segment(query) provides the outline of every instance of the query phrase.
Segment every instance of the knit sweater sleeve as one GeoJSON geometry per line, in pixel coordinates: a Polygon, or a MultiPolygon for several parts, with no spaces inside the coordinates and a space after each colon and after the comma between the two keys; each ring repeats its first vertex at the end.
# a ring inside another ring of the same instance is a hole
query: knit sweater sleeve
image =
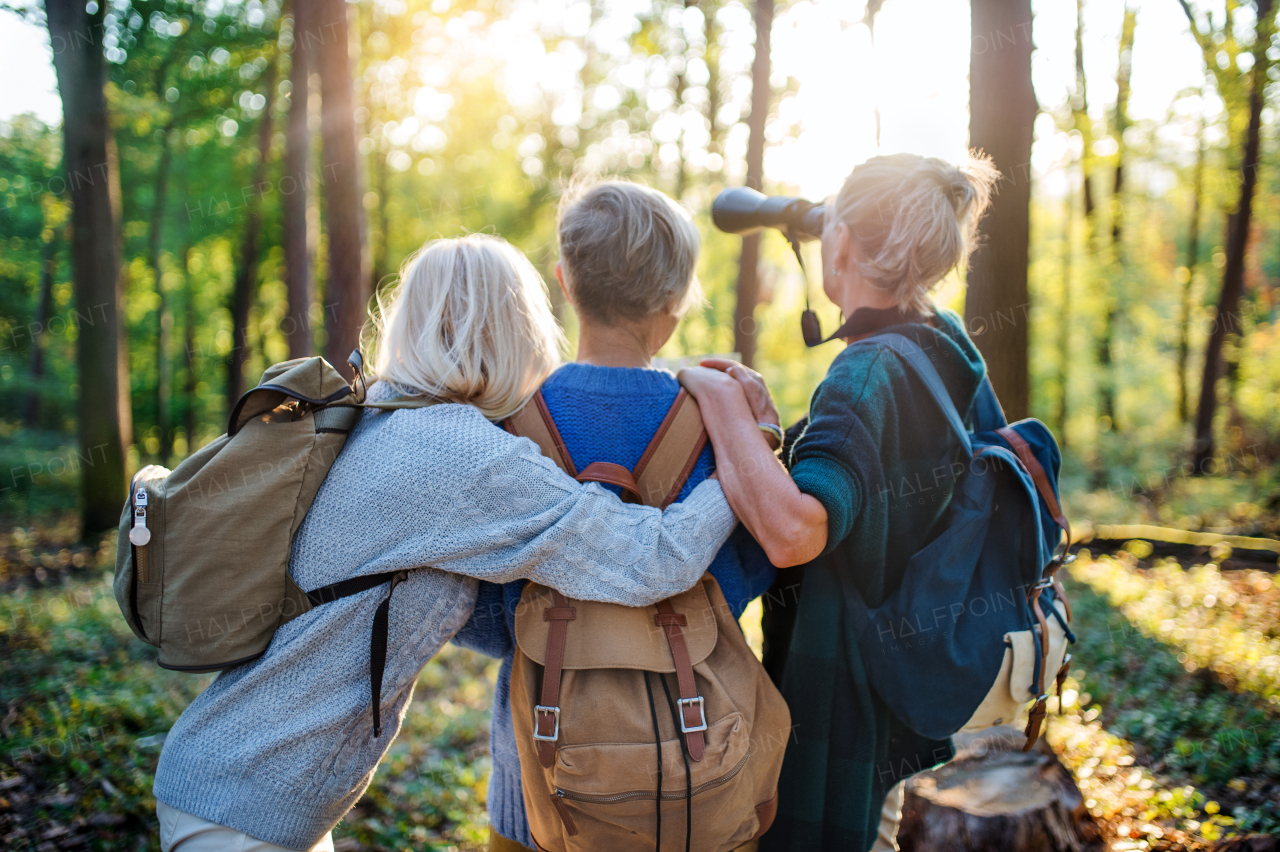
{"type": "MultiPolygon", "coordinates": [[[[365,416],[327,477],[298,538],[320,548],[337,544],[330,535],[307,535],[309,527],[348,529],[353,517],[378,526],[379,535],[347,536],[341,546],[356,550],[357,574],[368,574],[427,566],[497,583],[527,578],[557,589],[571,597],[637,606],[651,604],[690,588],[698,580],[737,523],[717,481],[705,481],[683,501],[664,510],[627,503],[595,484],[581,485],[544,458],[530,440],[512,436],[489,423],[470,406],[452,405],[365,416]]],[[[295,542],[294,569],[329,560],[332,555],[295,542]]]]}
{"type": "Polygon", "coordinates": [[[434,561],[436,567],[499,583],[524,578],[555,588],[572,598],[635,605],[649,605],[690,588],[700,578],[737,523],[717,481],[704,482],[686,500],[663,510],[626,503],[597,484],[579,485],[538,453],[531,443],[521,438],[515,447],[493,460],[479,482],[459,492],[469,511],[483,505],[484,525],[499,531],[482,549],[443,554],[434,561]],[[498,482],[514,484],[517,499],[504,500],[504,489],[498,482]]]}
{"type": "Polygon", "coordinates": [[[790,472],[798,488],[821,502],[828,515],[828,539],[823,553],[830,552],[849,535],[869,496],[878,492],[878,464],[876,443],[860,411],[867,396],[876,396],[881,392],[878,365],[881,353],[874,349],[863,349],[837,358],[812,398],[808,422],[792,450],[790,472]]]}

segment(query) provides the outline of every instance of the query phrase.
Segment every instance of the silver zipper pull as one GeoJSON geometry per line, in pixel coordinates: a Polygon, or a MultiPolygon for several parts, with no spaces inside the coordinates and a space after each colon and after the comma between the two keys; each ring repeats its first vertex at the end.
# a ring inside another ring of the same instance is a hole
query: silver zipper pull
{"type": "Polygon", "coordinates": [[[136,546],[145,546],[151,540],[151,532],[147,526],[147,511],[148,499],[145,487],[140,483],[134,493],[134,521],[129,533],[129,541],[136,546]]]}

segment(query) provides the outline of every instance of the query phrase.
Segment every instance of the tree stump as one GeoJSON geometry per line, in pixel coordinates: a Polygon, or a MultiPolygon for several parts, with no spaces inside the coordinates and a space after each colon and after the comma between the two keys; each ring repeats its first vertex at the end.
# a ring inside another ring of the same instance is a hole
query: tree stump
{"type": "Polygon", "coordinates": [[[1018,738],[998,729],[962,744],[954,760],[936,770],[918,774],[908,781],[898,841],[903,852],[1094,852],[1103,848],[1098,830],[1071,775],[1048,749],[1025,752],[1008,750],[1018,738]]]}

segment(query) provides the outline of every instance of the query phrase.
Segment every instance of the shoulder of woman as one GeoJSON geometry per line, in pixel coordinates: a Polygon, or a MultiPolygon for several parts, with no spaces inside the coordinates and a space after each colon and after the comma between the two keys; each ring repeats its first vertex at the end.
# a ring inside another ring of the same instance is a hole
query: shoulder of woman
{"type": "Polygon", "coordinates": [[[891,386],[906,374],[904,367],[887,342],[868,341],[848,347],[835,358],[818,389],[818,394],[835,393],[852,402],[881,387],[891,386]]]}
{"type": "Polygon", "coordinates": [[[445,403],[427,408],[380,412],[368,416],[385,419],[382,429],[370,433],[362,443],[370,455],[368,463],[396,468],[404,475],[434,484],[437,500],[443,496],[439,489],[461,492],[476,488],[507,489],[515,487],[517,480],[536,485],[537,489],[568,493],[575,489],[576,483],[540,452],[531,440],[510,434],[501,425],[491,422],[476,408],[467,404],[445,403]]]}

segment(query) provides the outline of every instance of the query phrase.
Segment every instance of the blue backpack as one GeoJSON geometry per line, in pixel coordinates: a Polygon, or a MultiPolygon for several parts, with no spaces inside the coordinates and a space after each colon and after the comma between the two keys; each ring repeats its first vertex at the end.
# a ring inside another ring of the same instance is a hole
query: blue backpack
{"type": "Polygon", "coordinates": [[[963,471],[958,473],[952,498],[940,521],[940,534],[910,558],[899,588],[878,607],[868,607],[850,582],[843,585],[870,683],[889,709],[919,735],[942,740],[956,733],[1012,723],[1029,703],[1025,751],[1039,738],[1048,698],[1046,678],[1056,679],[1059,698],[1070,660],[1066,644],[1076,641],[1069,628],[1070,610],[1055,572],[1066,563],[1070,532],[1056,493],[1061,454],[1048,427],[1033,418],[1008,425],[988,379],[983,379],[972,409],[973,431],[968,429],[928,356],[913,340],[891,332],[855,342],[887,344],[928,389],[963,449],[963,471]]]}

